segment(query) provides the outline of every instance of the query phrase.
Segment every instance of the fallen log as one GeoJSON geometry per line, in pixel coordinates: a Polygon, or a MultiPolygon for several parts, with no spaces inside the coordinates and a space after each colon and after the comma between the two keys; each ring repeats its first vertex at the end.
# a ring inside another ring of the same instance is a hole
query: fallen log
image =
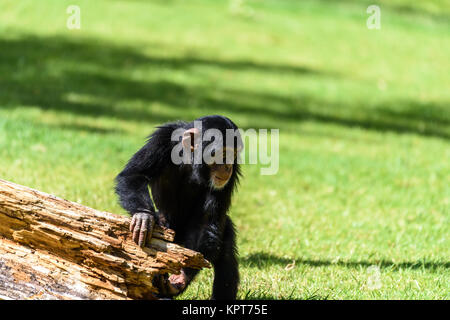
{"type": "Polygon", "coordinates": [[[174,231],[160,226],[156,226],[151,240],[147,242],[144,248],[140,248],[132,241],[129,229],[130,218],[100,211],[35,190],[0,179],[0,299],[154,299],[158,289],[152,285],[152,280],[156,274],[173,273],[177,275],[182,267],[201,268],[210,266],[200,253],[184,248],[173,243],[174,231]]]}

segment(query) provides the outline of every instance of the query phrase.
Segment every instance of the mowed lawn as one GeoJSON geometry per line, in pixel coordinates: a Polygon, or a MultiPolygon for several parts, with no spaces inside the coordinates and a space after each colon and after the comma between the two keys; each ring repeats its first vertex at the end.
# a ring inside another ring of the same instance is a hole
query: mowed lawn
{"type": "MultiPolygon", "coordinates": [[[[35,188],[99,209],[124,214],[113,191],[114,177],[157,125],[175,119],[191,120],[207,114],[224,114],[245,129],[280,129],[280,165],[278,175],[260,176],[260,165],[243,165],[244,178],[235,196],[230,214],[237,227],[241,279],[239,299],[449,299],[450,293],[450,1],[379,1],[273,0],[245,1],[240,7],[227,1],[47,0],[1,0],[0,5],[0,178],[35,188]],[[374,3],[381,7],[381,30],[368,30],[366,7],[374,3]],[[81,7],[81,30],[66,29],[67,7],[74,4],[81,7]]],[[[180,299],[208,299],[211,292],[212,270],[204,270],[180,299]]]]}

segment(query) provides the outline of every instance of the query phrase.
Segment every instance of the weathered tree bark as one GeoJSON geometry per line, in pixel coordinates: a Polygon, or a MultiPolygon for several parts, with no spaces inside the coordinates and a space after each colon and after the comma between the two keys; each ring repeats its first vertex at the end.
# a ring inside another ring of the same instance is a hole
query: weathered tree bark
{"type": "Polygon", "coordinates": [[[210,266],[200,253],[173,244],[174,234],[172,230],[156,226],[152,238],[143,249],[137,246],[130,237],[128,217],[102,212],[35,190],[0,179],[0,298],[25,299],[153,299],[157,289],[152,284],[152,280],[155,275],[165,273],[178,273],[182,267],[199,268],[210,266]]]}

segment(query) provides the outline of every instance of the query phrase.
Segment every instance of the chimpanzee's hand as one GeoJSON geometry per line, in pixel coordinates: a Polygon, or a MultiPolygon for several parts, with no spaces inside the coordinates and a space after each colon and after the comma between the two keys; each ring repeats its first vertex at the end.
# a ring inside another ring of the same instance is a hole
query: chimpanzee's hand
{"type": "Polygon", "coordinates": [[[144,247],[147,237],[150,239],[152,235],[153,229],[155,222],[155,220],[151,213],[144,212],[134,213],[130,225],[130,230],[132,234],[133,241],[141,247],[144,247]]]}

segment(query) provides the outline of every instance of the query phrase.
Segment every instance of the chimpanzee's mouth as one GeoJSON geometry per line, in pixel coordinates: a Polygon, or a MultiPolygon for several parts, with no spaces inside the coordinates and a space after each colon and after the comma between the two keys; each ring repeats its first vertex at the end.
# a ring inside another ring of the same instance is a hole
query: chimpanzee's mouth
{"type": "Polygon", "coordinates": [[[229,179],[225,179],[220,177],[216,175],[214,176],[215,178],[216,179],[220,181],[226,181],[229,179]]]}

